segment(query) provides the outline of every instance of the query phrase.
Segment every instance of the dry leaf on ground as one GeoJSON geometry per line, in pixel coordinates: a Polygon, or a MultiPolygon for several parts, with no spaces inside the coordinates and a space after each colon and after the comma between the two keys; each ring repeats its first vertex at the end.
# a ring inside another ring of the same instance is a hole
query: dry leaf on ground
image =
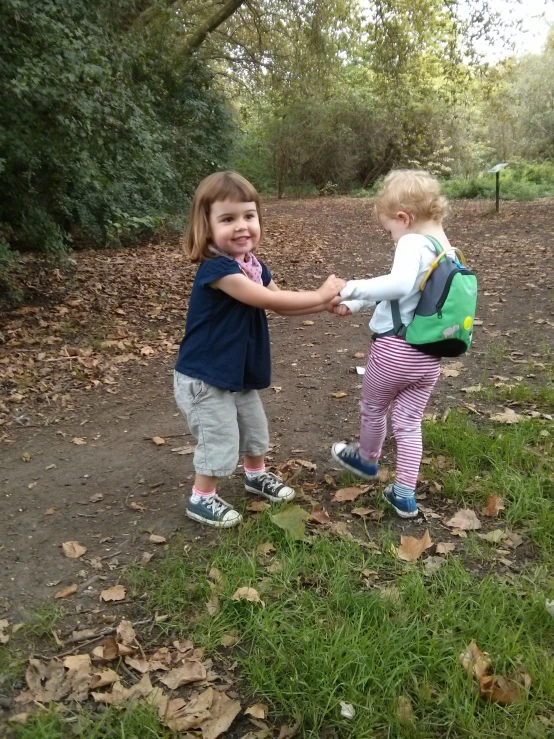
{"type": "Polygon", "coordinates": [[[258,602],[264,605],[257,590],[253,588],[249,587],[239,587],[235,592],[232,597],[232,601],[246,600],[252,602],[258,602]]]}
{"type": "Polygon", "coordinates": [[[439,542],[436,546],[436,550],[435,550],[437,554],[446,554],[450,552],[455,550],[455,544],[450,542],[439,542]]]}
{"type": "Polygon", "coordinates": [[[275,547],[270,540],[259,545],[258,546],[256,551],[260,554],[264,555],[268,555],[273,552],[275,552],[275,547]]]}
{"type": "Polygon", "coordinates": [[[206,603],[206,608],[210,616],[214,616],[219,612],[220,608],[220,601],[218,596],[214,592],[211,598],[206,603]]]}
{"type": "Polygon", "coordinates": [[[445,525],[452,528],[463,531],[481,529],[481,523],[472,509],[459,509],[451,519],[445,521],[445,525]]]}
{"type": "Polygon", "coordinates": [[[86,445],[86,443],[87,443],[85,439],[81,437],[74,437],[70,442],[76,445],[86,445]]]}
{"type": "Polygon", "coordinates": [[[405,696],[399,696],[397,704],[397,714],[401,724],[409,724],[413,722],[414,718],[414,713],[412,703],[409,697],[405,696]]]}
{"type": "Polygon", "coordinates": [[[67,597],[77,592],[78,588],[78,584],[72,584],[60,590],[55,593],[54,598],[58,599],[67,597]]]}
{"type": "Polygon", "coordinates": [[[344,488],[337,490],[332,500],[339,502],[353,501],[361,495],[367,492],[367,487],[351,486],[353,487],[344,488]]]}
{"type": "Polygon", "coordinates": [[[491,420],[500,423],[511,424],[518,423],[525,418],[521,415],[516,413],[510,408],[505,408],[502,413],[491,414],[491,420]]]}
{"type": "Polygon", "coordinates": [[[526,673],[521,672],[511,677],[506,677],[494,675],[486,675],[479,679],[479,684],[480,694],[482,698],[503,705],[508,705],[523,700],[527,694],[531,684],[531,677],[526,673]]]}
{"type": "Polygon", "coordinates": [[[318,510],[314,511],[313,510],[310,520],[315,522],[321,525],[327,525],[331,523],[331,520],[328,513],[329,512],[325,509],[318,510]]]}
{"type": "Polygon", "coordinates": [[[205,680],[207,676],[207,672],[206,668],[201,662],[189,660],[185,660],[182,665],[169,671],[160,681],[170,689],[174,690],[183,685],[199,681],[205,680]]]}
{"type": "Polygon", "coordinates": [[[163,536],[154,534],[150,534],[149,541],[154,544],[161,544],[166,543],[166,538],[163,536]]]}
{"type": "Polygon", "coordinates": [[[397,553],[398,557],[404,561],[411,562],[419,558],[424,551],[433,545],[428,530],[426,530],[422,538],[418,539],[414,537],[401,535],[401,546],[398,548],[397,553]]]}
{"type": "Polygon", "coordinates": [[[471,676],[475,676],[479,679],[489,672],[491,663],[491,657],[487,653],[480,650],[473,639],[463,652],[458,656],[459,660],[466,671],[471,676]]]}
{"type": "Polygon", "coordinates": [[[334,398],[339,399],[347,396],[348,394],[347,392],[343,391],[336,391],[338,392],[334,392],[330,393],[330,396],[334,398]]]}
{"type": "Polygon", "coordinates": [[[151,439],[155,445],[160,446],[158,445],[163,445],[166,443],[164,438],[157,436],[155,436],[151,439]]]}
{"type": "Polygon", "coordinates": [[[263,720],[267,718],[268,712],[268,707],[264,704],[258,703],[251,706],[244,711],[245,715],[249,715],[254,718],[263,720]]]}
{"type": "Polygon", "coordinates": [[[62,547],[64,555],[69,558],[78,558],[82,556],[87,552],[87,548],[85,547],[77,541],[67,541],[62,544],[62,547]]]}
{"type": "Polygon", "coordinates": [[[481,512],[483,516],[492,517],[496,517],[500,511],[505,509],[504,501],[500,496],[496,495],[490,495],[487,499],[486,503],[481,512]]]}
{"type": "Polygon", "coordinates": [[[117,585],[101,591],[100,596],[100,600],[107,601],[117,601],[124,600],[126,596],[125,588],[121,585],[117,585]]]}
{"type": "Polygon", "coordinates": [[[270,508],[272,506],[268,503],[260,500],[256,500],[247,506],[247,510],[255,513],[262,512],[270,508]]]}
{"type": "Polygon", "coordinates": [[[7,644],[10,638],[10,636],[6,632],[9,626],[9,621],[6,619],[2,619],[0,622],[0,644],[7,644]]]}

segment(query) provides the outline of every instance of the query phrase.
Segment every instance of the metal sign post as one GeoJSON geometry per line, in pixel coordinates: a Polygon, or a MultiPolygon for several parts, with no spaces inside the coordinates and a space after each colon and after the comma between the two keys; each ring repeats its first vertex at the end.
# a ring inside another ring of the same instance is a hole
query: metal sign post
{"type": "Polygon", "coordinates": [[[495,173],[496,177],[496,212],[499,212],[500,188],[500,178],[499,180],[500,171],[508,165],[508,163],[499,163],[487,171],[490,173],[495,173]]]}

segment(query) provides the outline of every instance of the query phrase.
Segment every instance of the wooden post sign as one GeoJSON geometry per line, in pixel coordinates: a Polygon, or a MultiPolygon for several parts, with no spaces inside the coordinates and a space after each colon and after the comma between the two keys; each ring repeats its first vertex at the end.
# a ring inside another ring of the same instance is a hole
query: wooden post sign
{"type": "Polygon", "coordinates": [[[508,163],[499,163],[487,171],[490,173],[494,173],[496,176],[496,212],[499,212],[500,190],[500,178],[499,180],[500,171],[508,165],[508,163]]]}

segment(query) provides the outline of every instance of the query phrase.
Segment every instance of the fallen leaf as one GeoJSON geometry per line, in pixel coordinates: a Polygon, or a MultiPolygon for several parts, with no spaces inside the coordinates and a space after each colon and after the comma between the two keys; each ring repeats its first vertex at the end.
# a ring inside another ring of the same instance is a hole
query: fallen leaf
{"type": "Polygon", "coordinates": [[[172,690],[176,689],[183,685],[204,680],[206,679],[207,673],[206,667],[199,661],[185,660],[182,666],[170,670],[160,681],[172,690]]]}
{"type": "Polygon", "coordinates": [[[232,700],[224,693],[216,692],[213,701],[210,712],[212,719],[202,724],[202,739],[215,739],[223,733],[229,728],[241,709],[241,705],[239,701],[232,700]]]}
{"type": "Polygon", "coordinates": [[[44,514],[45,515],[50,516],[48,515],[53,515],[58,509],[58,508],[54,506],[47,509],[44,514]]]}
{"type": "Polygon", "coordinates": [[[332,500],[339,502],[353,501],[358,497],[366,492],[367,492],[367,487],[351,486],[353,487],[344,488],[337,490],[332,500]]]}
{"type": "Polygon", "coordinates": [[[522,537],[518,534],[514,532],[506,532],[506,536],[504,541],[504,545],[509,547],[515,549],[521,545],[524,541],[522,537]]]}
{"type": "Polygon", "coordinates": [[[164,438],[157,436],[153,436],[152,439],[153,443],[158,446],[160,445],[164,445],[166,443],[164,438]]]}
{"type": "Polygon", "coordinates": [[[26,682],[33,696],[34,700],[44,703],[49,703],[53,701],[59,701],[69,694],[71,690],[71,683],[67,680],[66,671],[61,662],[56,659],[52,659],[45,663],[33,658],[29,660],[29,665],[26,672],[26,682]]]}
{"type": "Polygon", "coordinates": [[[399,558],[408,562],[414,561],[419,558],[424,551],[433,545],[428,530],[426,530],[422,538],[418,539],[414,537],[401,535],[401,545],[399,548],[397,553],[399,558]]]}
{"type": "Polygon", "coordinates": [[[102,693],[92,692],[91,696],[98,702],[110,705],[120,705],[132,700],[148,696],[154,691],[148,674],[144,674],[140,681],[129,688],[123,687],[119,681],[115,683],[111,693],[102,693]]]}
{"type": "Polygon", "coordinates": [[[502,413],[492,414],[490,415],[491,420],[499,423],[512,424],[517,423],[522,420],[523,420],[523,416],[516,413],[510,408],[505,408],[502,413]]]}
{"type": "Polygon", "coordinates": [[[490,531],[485,534],[479,534],[478,536],[482,539],[492,543],[498,544],[503,541],[506,537],[506,532],[500,529],[496,529],[490,531]]]}
{"type": "Polygon", "coordinates": [[[258,703],[251,706],[244,711],[244,715],[249,715],[255,718],[263,720],[267,718],[268,712],[268,707],[264,704],[258,703]]]}
{"type": "Polygon", "coordinates": [[[236,590],[231,599],[234,601],[246,600],[252,602],[258,602],[264,605],[257,590],[253,588],[245,586],[246,587],[241,587],[236,590]]]}
{"type": "Polygon", "coordinates": [[[450,542],[438,542],[436,546],[436,550],[435,550],[437,554],[446,554],[450,552],[455,550],[455,544],[450,542]]]}
{"type": "Polygon", "coordinates": [[[161,544],[166,543],[166,538],[160,535],[152,534],[151,534],[149,538],[149,541],[154,544],[161,544]]]}
{"type": "Polygon", "coordinates": [[[71,443],[72,443],[76,445],[86,445],[86,443],[87,443],[85,439],[81,437],[75,437],[71,439],[71,443]]]}
{"type": "Polygon", "coordinates": [[[219,598],[214,592],[211,598],[206,603],[206,608],[210,616],[214,616],[219,612],[220,608],[220,603],[219,598]]]}
{"type": "Polygon", "coordinates": [[[21,456],[22,461],[25,462],[30,462],[31,458],[31,456],[28,452],[24,452],[21,456]]]}
{"type": "Polygon", "coordinates": [[[256,500],[247,506],[247,510],[253,512],[262,512],[270,508],[272,506],[268,503],[260,500],[256,500]]]}
{"type": "Polygon", "coordinates": [[[311,515],[302,508],[294,504],[287,504],[278,512],[270,516],[272,522],[287,532],[293,539],[300,540],[304,539],[305,533],[305,522],[311,515]]]}
{"type": "Polygon", "coordinates": [[[154,555],[152,554],[154,553],[147,552],[143,552],[141,558],[140,563],[143,565],[148,564],[154,555]]]}
{"type": "Polygon", "coordinates": [[[143,503],[134,501],[129,504],[130,508],[136,511],[140,512],[144,512],[148,510],[148,506],[143,503]]]}
{"type": "Polygon", "coordinates": [[[326,509],[317,510],[312,512],[310,519],[310,521],[314,521],[321,525],[326,525],[332,523],[328,513],[326,509]]]}
{"type": "Polygon", "coordinates": [[[520,673],[511,677],[506,677],[494,675],[485,675],[479,679],[480,694],[482,698],[503,705],[508,705],[523,700],[526,696],[531,684],[531,677],[526,673],[520,673]]]}
{"type": "Polygon", "coordinates": [[[276,551],[274,545],[269,541],[266,542],[259,545],[258,546],[256,551],[260,554],[264,555],[268,555],[271,553],[276,551]]]}
{"type": "Polygon", "coordinates": [[[104,499],[104,495],[100,492],[99,492],[90,496],[89,500],[93,503],[99,502],[103,500],[104,499]]]}
{"type": "Polygon", "coordinates": [[[78,558],[82,556],[87,552],[87,548],[85,547],[77,541],[67,541],[62,544],[62,547],[64,555],[69,558],[78,558]]]}
{"type": "Polygon", "coordinates": [[[10,636],[6,632],[9,626],[9,621],[3,618],[0,622],[0,644],[7,644],[10,638],[10,636]]]}
{"type": "Polygon", "coordinates": [[[340,715],[347,719],[353,719],[355,716],[355,709],[352,704],[340,701],[340,708],[341,706],[340,715]]]}
{"type": "Polygon", "coordinates": [[[545,602],[545,607],[550,616],[554,617],[554,600],[550,600],[546,599],[545,602]]]}
{"type": "Polygon", "coordinates": [[[222,636],[221,641],[221,645],[229,648],[235,646],[241,639],[235,634],[227,634],[222,636]]]}
{"type": "Polygon", "coordinates": [[[409,697],[405,696],[399,696],[397,704],[397,713],[400,723],[404,725],[413,723],[414,718],[414,713],[412,703],[409,697]]]}
{"type": "Polygon", "coordinates": [[[112,636],[108,636],[103,644],[102,649],[103,654],[102,656],[104,660],[110,661],[114,659],[119,656],[119,646],[116,639],[112,636]]]}
{"type": "Polygon", "coordinates": [[[94,672],[92,675],[92,682],[90,686],[91,689],[96,689],[100,687],[105,687],[105,686],[114,684],[116,682],[120,681],[120,677],[117,672],[112,669],[107,668],[99,672],[94,672]]]}
{"type": "Polygon", "coordinates": [[[445,561],[444,557],[436,556],[429,556],[424,563],[425,575],[429,576],[435,573],[440,567],[444,565],[445,561]]]}
{"type": "Polygon", "coordinates": [[[491,663],[491,659],[489,654],[480,650],[473,639],[466,649],[460,654],[458,658],[467,673],[471,676],[475,676],[479,679],[488,673],[491,663]]]}
{"type": "Polygon", "coordinates": [[[505,509],[504,501],[500,496],[496,495],[490,495],[487,499],[485,507],[481,511],[484,516],[491,517],[496,517],[500,511],[505,509]]]}
{"type": "Polygon", "coordinates": [[[66,597],[73,594],[77,592],[78,588],[78,584],[72,584],[55,593],[54,598],[58,599],[66,597]]]}
{"type": "Polygon", "coordinates": [[[365,353],[361,352],[356,352],[353,356],[353,358],[360,359],[364,358],[366,356],[365,353]]]}
{"type": "Polygon", "coordinates": [[[334,398],[339,399],[347,396],[348,394],[347,392],[343,391],[338,391],[336,392],[330,393],[330,396],[334,398]]]}
{"type": "Polygon", "coordinates": [[[303,322],[302,320],[302,325],[305,326],[309,326],[314,325],[314,321],[310,320],[304,320],[303,322]]]}
{"type": "Polygon", "coordinates": [[[463,531],[481,529],[481,524],[475,513],[472,509],[459,509],[452,518],[445,522],[445,525],[463,531]]]}
{"type": "Polygon", "coordinates": [[[101,591],[100,596],[100,600],[107,601],[120,601],[125,599],[126,595],[126,591],[122,585],[117,585],[110,588],[101,591]]]}
{"type": "Polygon", "coordinates": [[[461,388],[462,392],[468,393],[468,394],[481,392],[482,388],[481,384],[478,384],[478,385],[461,388]]]}
{"type": "Polygon", "coordinates": [[[195,446],[188,445],[190,446],[183,446],[171,449],[171,452],[177,453],[179,455],[187,455],[192,454],[195,450],[195,446]]]}

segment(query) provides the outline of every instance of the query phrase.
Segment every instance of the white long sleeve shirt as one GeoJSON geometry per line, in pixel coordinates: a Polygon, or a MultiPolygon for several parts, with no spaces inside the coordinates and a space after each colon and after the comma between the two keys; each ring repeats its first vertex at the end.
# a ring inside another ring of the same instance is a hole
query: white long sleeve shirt
{"type": "MultiPolygon", "coordinates": [[[[402,323],[406,326],[412,321],[421,293],[419,287],[431,264],[437,255],[432,243],[424,236],[419,234],[406,234],[400,238],[397,244],[393,263],[390,273],[376,278],[359,280],[350,280],[341,292],[341,300],[354,314],[363,308],[377,306],[369,323],[369,328],[375,333],[386,333],[394,328],[390,300],[398,300],[402,323]]],[[[450,257],[455,255],[449,243],[443,244],[450,257]]]]}

